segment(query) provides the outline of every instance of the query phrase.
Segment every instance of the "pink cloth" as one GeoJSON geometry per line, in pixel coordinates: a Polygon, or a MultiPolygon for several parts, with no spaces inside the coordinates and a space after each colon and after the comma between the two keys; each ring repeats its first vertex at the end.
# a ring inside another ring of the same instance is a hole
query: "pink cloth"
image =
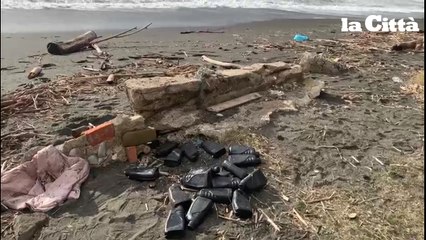
{"type": "Polygon", "coordinates": [[[80,195],[80,185],[87,179],[90,169],[87,161],[79,157],[68,157],[53,146],[49,146],[39,151],[33,157],[31,161],[24,163],[10,170],[1,173],[1,202],[9,208],[19,210],[24,209],[28,207],[35,211],[46,212],[61,204],[68,199],[78,199],[80,195]]]}

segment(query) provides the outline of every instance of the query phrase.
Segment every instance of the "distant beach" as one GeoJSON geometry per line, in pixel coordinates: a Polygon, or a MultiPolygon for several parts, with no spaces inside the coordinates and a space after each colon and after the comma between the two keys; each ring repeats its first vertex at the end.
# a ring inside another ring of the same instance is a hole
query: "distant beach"
{"type": "MultiPolygon", "coordinates": [[[[43,9],[37,10],[15,9],[1,9],[1,33],[18,33],[57,32],[83,31],[90,30],[102,30],[125,29],[135,26],[140,26],[152,22],[151,28],[168,27],[194,27],[207,26],[211,27],[228,26],[243,23],[281,19],[340,19],[340,17],[351,17],[351,19],[363,19],[366,14],[358,14],[352,15],[344,13],[333,15],[325,14],[318,11],[318,14],[296,12],[268,9],[226,8],[181,8],[177,9],[115,9],[83,11],[79,10],[63,9],[43,9]]],[[[416,18],[422,18],[424,14],[420,13],[414,14],[400,13],[383,13],[383,15],[390,18],[395,17],[399,18],[411,16],[416,18]]]]}

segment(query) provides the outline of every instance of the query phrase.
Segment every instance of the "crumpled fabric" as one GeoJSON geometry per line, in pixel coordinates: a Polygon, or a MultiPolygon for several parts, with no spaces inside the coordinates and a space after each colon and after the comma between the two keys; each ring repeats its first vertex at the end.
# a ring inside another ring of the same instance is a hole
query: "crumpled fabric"
{"type": "Polygon", "coordinates": [[[62,204],[67,200],[78,199],[80,195],[80,186],[88,177],[90,170],[89,164],[86,160],[79,157],[68,157],[52,145],[42,149],[33,156],[32,160],[7,171],[1,173],[1,202],[9,208],[17,210],[28,208],[34,211],[46,212],[62,204]]]}

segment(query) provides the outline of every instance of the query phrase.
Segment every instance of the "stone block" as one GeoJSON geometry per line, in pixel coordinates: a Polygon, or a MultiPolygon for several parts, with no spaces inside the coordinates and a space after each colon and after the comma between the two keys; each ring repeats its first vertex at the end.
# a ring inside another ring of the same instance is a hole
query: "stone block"
{"type": "Polygon", "coordinates": [[[303,71],[301,66],[299,65],[295,65],[290,68],[290,69],[280,72],[277,76],[273,85],[277,84],[281,84],[285,82],[298,81],[303,81],[303,71]]]}
{"type": "MultiPolygon", "coordinates": [[[[155,127],[170,129],[172,128],[177,129],[186,126],[192,125],[198,118],[196,115],[192,116],[189,115],[179,119],[176,124],[173,123],[174,113],[170,111],[182,107],[191,107],[204,109],[209,106],[233,99],[253,92],[265,90],[274,85],[283,83],[288,81],[303,80],[303,75],[302,68],[298,65],[291,64],[283,62],[276,62],[272,63],[258,63],[238,69],[215,70],[215,71],[201,67],[193,79],[182,76],[170,77],[160,77],[137,79],[131,79],[126,81],[127,95],[134,110],[149,119],[149,123],[155,123],[155,127]],[[160,120],[163,118],[169,118],[166,120],[160,120]]],[[[181,112],[177,114],[181,117],[181,112]]]]}
{"type": "Polygon", "coordinates": [[[131,131],[124,133],[122,137],[122,143],[124,147],[133,146],[137,146],[143,144],[145,144],[154,140],[157,138],[156,130],[152,128],[146,128],[141,130],[131,131]]]}
{"type": "Polygon", "coordinates": [[[202,85],[203,92],[202,93],[201,106],[205,107],[245,95],[257,91],[265,90],[266,89],[273,85],[297,79],[303,79],[302,69],[298,65],[294,65],[282,62],[277,62],[273,63],[258,63],[239,69],[218,70],[215,75],[211,75],[205,74],[202,79],[203,84],[202,85]]]}
{"type": "Polygon", "coordinates": [[[198,96],[200,85],[200,79],[190,78],[182,76],[176,76],[174,77],[157,77],[149,78],[131,79],[126,81],[126,92],[132,106],[136,112],[147,111],[158,111],[170,107],[184,103],[198,96]]]}
{"type": "Polygon", "coordinates": [[[122,136],[127,132],[136,130],[140,130],[146,128],[145,121],[144,117],[141,115],[127,116],[129,115],[118,115],[117,117],[112,120],[112,122],[115,128],[116,142],[117,144],[121,145],[122,136]]]}
{"type": "Polygon", "coordinates": [[[323,74],[330,75],[332,76],[341,74],[347,72],[349,70],[347,66],[337,62],[335,62],[331,60],[324,57],[323,55],[306,52],[305,52],[302,57],[300,61],[300,65],[302,66],[304,72],[317,73],[323,74]]]}

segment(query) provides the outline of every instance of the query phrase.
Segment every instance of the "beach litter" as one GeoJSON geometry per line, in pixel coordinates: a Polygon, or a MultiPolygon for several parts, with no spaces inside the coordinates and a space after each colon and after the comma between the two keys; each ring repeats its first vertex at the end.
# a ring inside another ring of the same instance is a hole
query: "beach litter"
{"type": "Polygon", "coordinates": [[[197,31],[183,31],[179,33],[182,34],[186,34],[201,33],[224,33],[224,31],[218,31],[204,30],[201,30],[197,31]]]}
{"type": "MultiPolygon", "coordinates": [[[[250,195],[264,188],[268,181],[261,170],[254,168],[262,163],[260,155],[253,147],[242,145],[232,145],[227,148],[223,145],[213,141],[208,140],[196,143],[189,141],[178,147],[177,142],[166,142],[156,148],[156,156],[162,156],[163,164],[168,167],[178,167],[185,158],[191,162],[198,161],[202,150],[214,159],[228,158],[220,162],[211,162],[208,167],[193,168],[181,177],[178,183],[173,183],[168,189],[171,208],[165,224],[165,238],[180,238],[184,237],[186,229],[195,230],[203,223],[210,213],[216,204],[230,205],[236,218],[231,220],[244,220],[251,219],[254,213],[250,201],[250,195]]],[[[130,180],[145,181],[154,181],[162,174],[157,167],[138,166],[126,169],[125,174],[130,180]]]]}
{"type": "Polygon", "coordinates": [[[294,41],[299,42],[304,42],[310,40],[310,38],[306,35],[300,34],[296,34],[293,38],[294,41]]]}
{"type": "Polygon", "coordinates": [[[1,173],[1,202],[8,208],[18,210],[29,208],[34,211],[46,212],[62,204],[67,200],[74,199],[78,199],[80,195],[80,185],[87,179],[90,169],[87,161],[79,157],[68,157],[53,146],[48,146],[39,151],[31,160],[7,171],[1,173]]]}
{"type": "Polygon", "coordinates": [[[34,67],[29,73],[27,77],[29,78],[27,79],[32,79],[37,77],[41,75],[42,73],[42,68],[40,67],[34,67]]]}

